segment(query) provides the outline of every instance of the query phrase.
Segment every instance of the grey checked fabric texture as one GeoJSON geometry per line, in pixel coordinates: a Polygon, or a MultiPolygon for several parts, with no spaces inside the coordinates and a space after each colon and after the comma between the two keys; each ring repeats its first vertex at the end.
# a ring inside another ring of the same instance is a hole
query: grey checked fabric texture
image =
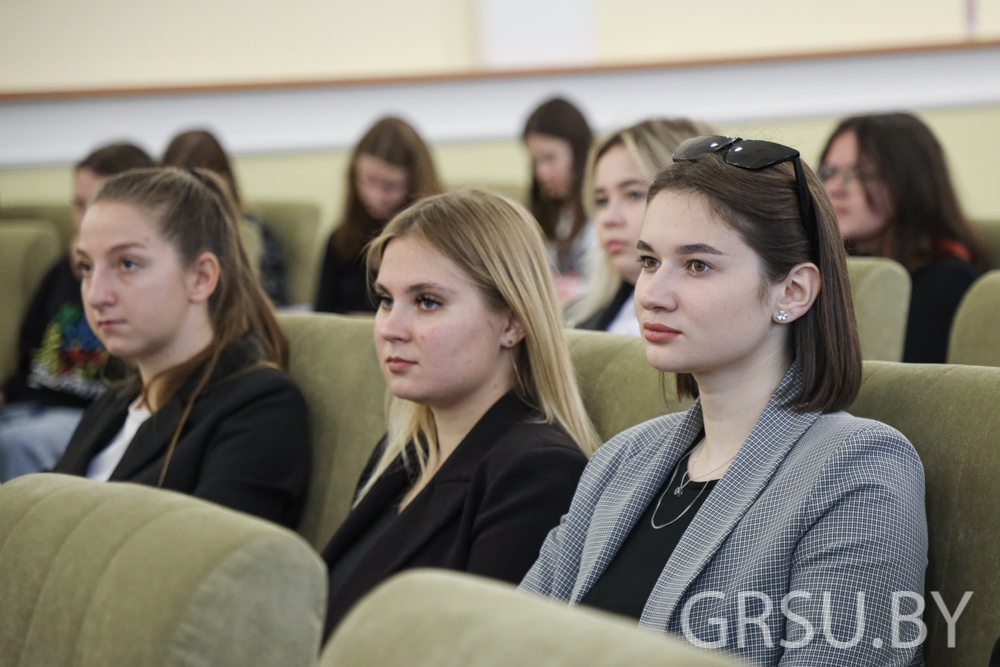
{"type": "MultiPolygon", "coordinates": [[[[682,619],[687,615],[689,641],[733,653],[755,664],[790,666],[923,665],[917,623],[893,620],[894,591],[924,595],[927,546],[923,464],[903,434],[884,424],[843,413],[801,415],[781,405],[802,384],[797,365],[787,373],[732,464],[698,512],[664,568],[643,611],[639,627],[683,636],[682,619]],[[797,591],[783,614],[782,599],[797,591]],[[739,624],[738,618],[761,620],[739,624]],[[813,627],[811,638],[803,620],[813,627]]],[[[619,434],[599,449],[585,470],[568,513],[551,532],[520,588],[541,596],[577,604],[600,577],[681,456],[694,442],[704,423],[699,401],[688,411],[651,420],[619,434]]],[[[896,600],[897,619],[915,613],[916,601],[903,597],[896,600]]]]}

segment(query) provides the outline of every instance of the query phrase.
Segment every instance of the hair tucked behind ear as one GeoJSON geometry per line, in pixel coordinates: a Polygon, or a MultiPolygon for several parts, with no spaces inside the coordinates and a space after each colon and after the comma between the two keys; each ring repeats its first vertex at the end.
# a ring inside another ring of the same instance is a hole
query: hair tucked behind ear
{"type": "MultiPolygon", "coordinates": [[[[861,353],[846,265],[846,256],[832,205],[817,177],[804,162],[803,168],[815,205],[818,227],[818,256],[813,256],[799,211],[793,163],[787,162],[758,171],[745,170],[726,164],[721,154],[712,154],[693,162],[679,162],[659,174],[649,191],[649,202],[664,190],[701,196],[717,217],[736,232],[761,260],[764,281],[773,283],[783,280],[794,266],[808,262],[817,264],[821,280],[821,290],[809,311],[792,323],[789,339],[792,354],[802,367],[803,388],[788,400],[788,405],[801,412],[842,410],[852,403],[860,388],[862,369],[861,353]]],[[[698,396],[698,386],[690,374],[677,374],[678,395],[698,396]]]]}
{"type": "Polygon", "coordinates": [[[157,223],[159,233],[176,251],[183,267],[190,267],[202,253],[209,252],[216,256],[220,267],[218,283],[207,304],[213,335],[212,341],[207,348],[190,359],[155,376],[142,387],[144,400],[155,396],[157,406],[165,405],[200,367],[204,367],[173,434],[159,481],[162,485],[175,447],[194,403],[211,378],[223,349],[250,333],[256,334],[247,339],[256,347],[258,363],[287,369],[288,345],[275,317],[270,302],[256,279],[240,239],[235,206],[226,186],[219,176],[205,169],[183,170],[169,167],[131,171],[110,179],[96,195],[94,202],[113,202],[133,206],[150,214],[157,223]]]}

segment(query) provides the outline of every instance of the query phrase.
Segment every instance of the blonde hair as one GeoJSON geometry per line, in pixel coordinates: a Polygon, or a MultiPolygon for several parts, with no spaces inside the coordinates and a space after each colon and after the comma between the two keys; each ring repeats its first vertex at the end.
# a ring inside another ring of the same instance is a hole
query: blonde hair
{"type": "MultiPolygon", "coordinates": [[[[399,213],[367,247],[367,260],[370,278],[375,275],[388,244],[395,238],[416,237],[452,261],[480,290],[487,305],[497,310],[510,309],[522,324],[524,339],[513,348],[519,397],[543,415],[543,422],[560,426],[589,458],[601,442],[583,406],[564,336],[557,297],[541,230],[527,210],[512,200],[484,190],[470,189],[426,198],[399,213]]],[[[389,397],[387,442],[382,456],[357,498],[357,503],[398,456],[409,457],[412,450],[421,471],[416,486],[424,483],[435,468],[439,457],[435,422],[430,408],[407,400],[389,397]]]]}
{"type": "MultiPolygon", "coordinates": [[[[688,138],[714,133],[713,129],[705,123],[683,119],[654,118],[646,120],[616,132],[596,143],[590,153],[586,167],[583,194],[584,205],[590,219],[595,219],[594,200],[594,180],[597,161],[615,146],[624,146],[646,179],[650,184],[660,171],[672,165],[672,154],[679,144],[688,138]]],[[[587,292],[579,299],[569,305],[566,310],[566,323],[572,326],[590,317],[608,304],[623,283],[622,279],[614,268],[600,244],[595,244],[591,249],[590,261],[592,269],[587,292]]]]}

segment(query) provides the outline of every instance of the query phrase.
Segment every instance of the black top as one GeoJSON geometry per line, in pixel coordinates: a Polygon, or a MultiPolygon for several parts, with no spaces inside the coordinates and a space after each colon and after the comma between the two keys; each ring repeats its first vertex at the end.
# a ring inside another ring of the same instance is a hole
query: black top
{"type": "Polygon", "coordinates": [[[375,312],[375,306],[368,294],[366,265],[362,256],[349,261],[343,259],[335,249],[332,244],[328,242],[322,267],[315,306],[316,312],[328,312],[344,314],[355,312],[375,312]]]}
{"type": "Polygon", "coordinates": [[[1000,637],[995,644],[990,658],[989,667],[1000,667],[1000,637]]]}
{"type": "MultiPolygon", "coordinates": [[[[350,574],[328,599],[326,630],[328,635],[355,602],[388,577],[400,571],[420,567],[436,567],[472,573],[518,584],[536,560],[544,539],[568,508],[587,460],[572,439],[559,427],[539,422],[542,417],[510,391],[493,405],[481,418],[427,484],[376,538],[350,574]]],[[[400,456],[355,506],[322,553],[328,567],[342,577],[338,563],[374,530],[372,526],[385,519],[388,508],[395,508],[414,482],[417,471],[407,468],[400,456]]],[[[384,438],[373,454],[357,488],[363,486],[382,454],[384,438]]]]}
{"type": "MultiPolygon", "coordinates": [[[[310,471],[311,450],[304,397],[289,376],[277,369],[259,364],[259,353],[248,337],[225,348],[208,384],[197,397],[170,461],[163,488],[185,493],[294,528],[298,525],[304,510],[310,471]]],[[[201,374],[197,370],[173,397],[141,425],[109,479],[157,486],[172,435],[201,374]]],[[[93,458],[109,445],[124,424],[129,406],[138,393],[113,389],[88,408],[53,472],[85,476],[93,458]]]]}
{"type": "Polygon", "coordinates": [[[576,326],[576,328],[585,330],[606,331],[627,301],[632,299],[634,291],[634,286],[625,281],[623,281],[612,300],[604,307],[592,315],[576,326]]]}
{"type": "Polygon", "coordinates": [[[911,273],[912,288],[903,358],[903,362],[918,363],[946,363],[951,324],[963,296],[979,275],[972,264],[961,259],[947,257],[932,261],[911,273]]]}
{"type": "Polygon", "coordinates": [[[613,560],[588,592],[581,600],[583,604],[626,616],[639,619],[661,573],[688,526],[713,489],[717,481],[692,482],[683,474],[687,470],[688,456],[681,458],[672,475],[666,480],[619,549],[613,560]],[[679,496],[674,492],[686,481],[679,496]]]}
{"type": "Polygon", "coordinates": [[[86,319],[82,303],[80,282],[73,273],[69,258],[64,256],[45,276],[34,296],[22,322],[19,339],[19,359],[16,374],[1,387],[7,402],[36,401],[49,406],[85,407],[106,390],[102,375],[108,357],[102,344],[92,331],[86,319]]]}

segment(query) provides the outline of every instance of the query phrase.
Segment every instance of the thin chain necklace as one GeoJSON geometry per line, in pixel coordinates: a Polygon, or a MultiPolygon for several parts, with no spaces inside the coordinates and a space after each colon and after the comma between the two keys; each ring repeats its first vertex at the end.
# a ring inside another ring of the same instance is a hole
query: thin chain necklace
{"type": "MultiPolygon", "coordinates": [[[[676,478],[677,471],[681,464],[686,459],[693,453],[694,449],[692,449],[680,460],[675,468],[669,481],[659,499],[650,520],[653,529],[658,530],[670,525],[678,521],[682,517],[696,504],[708,485],[706,484],[702,485],[698,493],[692,502],[679,514],[673,519],[663,524],[657,525],[655,521],[655,517],[660,508],[664,497],[676,478]]],[[[682,478],[682,483],[673,493],[678,496],[682,495],[684,487],[692,481],[699,481],[688,476],[686,468],[682,478]]],[[[734,459],[735,455],[716,468],[705,475],[706,477],[720,469],[734,459]]]]}

